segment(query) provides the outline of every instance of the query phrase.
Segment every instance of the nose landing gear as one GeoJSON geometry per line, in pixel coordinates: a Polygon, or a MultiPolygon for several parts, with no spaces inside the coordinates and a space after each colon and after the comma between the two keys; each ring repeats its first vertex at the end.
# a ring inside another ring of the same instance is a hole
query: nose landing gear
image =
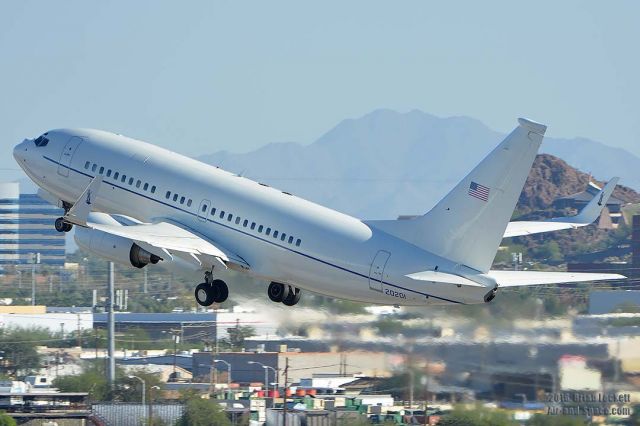
{"type": "Polygon", "coordinates": [[[221,303],[227,300],[229,293],[228,287],[226,283],[219,279],[213,280],[213,276],[211,272],[207,271],[205,274],[205,282],[197,285],[194,292],[196,301],[199,305],[207,307],[215,303],[221,303]]]}
{"type": "Polygon", "coordinates": [[[61,232],[66,232],[64,233],[71,231],[71,230],[73,226],[72,224],[65,221],[63,217],[60,217],[55,220],[55,227],[56,231],[61,232]]]}
{"type": "Polygon", "coordinates": [[[271,282],[268,288],[267,294],[271,301],[278,303],[282,303],[287,306],[292,306],[296,305],[299,301],[301,296],[301,292],[299,288],[275,282],[271,282]]]}

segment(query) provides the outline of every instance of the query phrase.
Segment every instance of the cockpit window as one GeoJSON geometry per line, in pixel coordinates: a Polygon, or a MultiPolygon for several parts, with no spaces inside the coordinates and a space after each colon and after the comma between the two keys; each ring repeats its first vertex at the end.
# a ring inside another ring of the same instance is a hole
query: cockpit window
{"type": "Polygon", "coordinates": [[[47,138],[43,135],[44,136],[40,136],[34,141],[36,146],[40,147],[48,145],[49,139],[47,138]]]}

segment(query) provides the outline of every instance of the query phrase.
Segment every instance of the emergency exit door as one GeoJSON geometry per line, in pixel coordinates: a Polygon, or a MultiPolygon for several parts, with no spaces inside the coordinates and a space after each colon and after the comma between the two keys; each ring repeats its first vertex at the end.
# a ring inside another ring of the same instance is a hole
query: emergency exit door
{"type": "Polygon", "coordinates": [[[379,250],[375,256],[372,262],[369,273],[369,285],[370,289],[375,291],[382,292],[382,287],[384,279],[384,271],[387,263],[390,257],[390,252],[379,250]]]}

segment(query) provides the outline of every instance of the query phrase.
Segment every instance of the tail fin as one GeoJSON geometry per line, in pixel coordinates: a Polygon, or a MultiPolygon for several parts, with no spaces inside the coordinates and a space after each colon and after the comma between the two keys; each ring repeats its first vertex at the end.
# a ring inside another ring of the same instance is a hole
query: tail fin
{"type": "Polygon", "coordinates": [[[411,220],[389,221],[371,221],[367,223],[393,235],[397,236],[433,253],[482,272],[488,272],[540,145],[546,129],[544,125],[520,118],[518,126],[448,194],[429,213],[411,220]]]}

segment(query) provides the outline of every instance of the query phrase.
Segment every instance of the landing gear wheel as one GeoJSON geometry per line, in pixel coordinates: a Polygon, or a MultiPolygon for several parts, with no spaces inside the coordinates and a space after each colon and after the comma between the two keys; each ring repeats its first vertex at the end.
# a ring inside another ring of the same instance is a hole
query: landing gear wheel
{"type": "Polygon", "coordinates": [[[195,289],[195,297],[196,301],[199,305],[207,307],[211,305],[214,301],[215,295],[212,288],[210,284],[206,283],[200,283],[195,289]]]}
{"type": "Polygon", "coordinates": [[[287,306],[292,306],[296,305],[299,301],[301,296],[301,292],[299,288],[289,286],[289,292],[286,298],[283,299],[282,303],[287,306]]]}
{"type": "Polygon", "coordinates": [[[55,229],[59,232],[68,232],[72,229],[73,225],[69,223],[64,221],[63,217],[60,217],[55,220],[55,229]]]}
{"type": "Polygon", "coordinates": [[[213,298],[213,302],[217,303],[221,303],[227,300],[229,293],[228,287],[224,281],[217,279],[219,280],[214,280],[211,284],[211,288],[214,295],[213,298]]]}
{"type": "Polygon", "coordinates": [[[281,284],[282,283],[271,282],[268,288],[268,296],[271,301],[278,303],[282,302],[289,294],[289,286],[281,284]]]}

